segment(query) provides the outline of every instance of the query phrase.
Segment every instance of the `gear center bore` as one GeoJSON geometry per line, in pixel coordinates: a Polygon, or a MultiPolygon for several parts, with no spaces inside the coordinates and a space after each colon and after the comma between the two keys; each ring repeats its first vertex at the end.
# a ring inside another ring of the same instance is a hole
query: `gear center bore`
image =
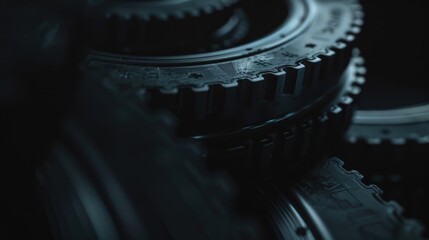
{"type": "MultiPolygon", "coordinates": [[[[143,57],[150,56],[158,57],[203,54],[233,49],[253,43],[270,35],[284,26],[288,19],[290,10],[295,10],[296,0],[275,0],[267,4],[257,0],[240,1],[236,0],[165,0],[161,1],[145,0],[111,0],[88,10],[88,35],[91,48],[106,53],[130,55],[143,57]]],[[[254,48],[250,47],[239,50],[244,52],[254,48]]],[[[283,38],[287,35],[283,33],[279,38],[283,38]]],[[[271,44],[273,39],[265,45],[271,44]]]]}

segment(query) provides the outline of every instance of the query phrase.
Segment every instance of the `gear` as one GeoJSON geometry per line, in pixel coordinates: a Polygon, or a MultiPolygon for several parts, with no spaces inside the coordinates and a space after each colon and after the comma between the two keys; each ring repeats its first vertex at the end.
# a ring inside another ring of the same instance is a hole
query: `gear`
{"type": "Polygon", "coordinates": [[[338,87],[340,77],[347,65],[351,56],[352,44],[355,35],[361,30],[363,12],[356,1],[324,1],[320,0],[312,1],[284,0],[289,10],[287,15],[273,32],[248,43],[220,51],[182,56],[158,57],[154,58],[141,56],[119,55],[93,51],[88,57],[88,65],[92,70],[110,73],[111,79],[117,86],[130,94],[138,94],[144,98],[150,98],[154,107],[164,107],[175,113],[180,118],[181,128],[190,134],[238,128],[262,122],[304,108],[315,99],[319,99],[327,93],[338,87]]]}
{"type": "Polygon", "coordinates": [[[429,144],[429,103],[416,106],[404,107],[395,109],[381,110],[365,110],[357,111],[355,118],[354,116],[353,126],[348,133],[348,141],[351,143],[355,143],[359,141],[363,141],[370,145],[374,145],[386,143],[392,145],[403,145],[409,143],[415,143],[425,145],[429,144]]]}
{"type": "Polygon", "coordinates": [[[233,7],[235,1],[231,0],[222,1],[218,0],[201,1],[193,0],[183,1],[108,1],[88,9],[87,13],[88,39],[92,48],[105,52],[138,55],[155,55],[182,54],[205,51],[215,48],[224,48],[241,40],[247,33],[246,17],[243,11],[238,10],[233,7]]]}
{"type": "Polygon", "coordinates": [[[45,201],[55,239],[255,239],[256,227],[239,219],[232,209],[232,188],[226,176],[213,174],[206,171],[193,150],[187,144],[176,139],[166,129],[167,115],[155,116],[139,109],[106,89],[93,79],[87,79],[81,87],[71,114],[64,123],[61,135],[54,142],[49,160],[39,169],[37,174],[42,195],[45,201]]]}
{"type": "Polygon", "coordinates": [[[383,187],[386,191],[388,197],[399,201],[406,206],[409,214],[418,218],[425,222],[429,221],[427,214],[429,210],[426,203],[429,199],[428,184],[429,181],[426,169],[427,157],[429,153],[429,105],[424,104],[416,106],[404,107],[395,109],[385,110],[365,110],[357,111],[351,127],[346,135],[347,142],[343,149],[342,155],[348,159],[348,163],[368,175],[371,181],[383,187]]]}
{"type": "MultiPolygon", "coordinates": [[[[114,15],[127,20],[134,17],[147,21],[154,20],[160,20],[165,21],[173,19],[182,19],[188,16],[198,16],[206,14],[210,14],[214,12],[219,11],[234,4],[238,0],[163,0],[159,1],[151,0],[107,0],[101,5],[103,10],[107,17],[110,17],[114,15]]],[[[100,4],[96,4],[95,7],[100,9],[100,4]]]]}
{"type": "Polygon", "coordinates": [[[402,208],[395,202],[384,202],[381,197],[382,191],[374,185],[367,186],[361,181],[363,177],[358,171],[348,171],[343,168],[343,162],[337,158],[332,158],[312,172],[309,177],[290,187],[288,181],[272,180],[260,186],[257,194],[259,199],[256,203],[257,207],[264,206],[264,213],[270,228],[274,231],[274,235],[268,239],[351,239],[355,240],[364,239],[426,239],[422,236],[423,228],[421,224],[413,220],[408,220],[402,216],[402,208]]]}
{"type": "Polygon", "coordinates": [[[370,23],[361,34],[365,37],[359,39],[358,44],[367,61],[368,69],[368,82],[363,90],[352,125],[347,133],[342,149],[341,156],[350,166],[360,171],[367,177],[367,181],[379,185],[385,192],[385,196],[390,199],[395,199],[405,207],[407,215],[418,218],[429,227],[429,208],[427,204],[429,200],[429,180],[427,172],[427,164],[429,153],[429,88],[428,82],[425,77],[427,62],[425,58],[428,53],[425,43],[427,42],[424,20],[426,11],[425,3],[417,1],[410,5],[403,6],[393,5],[390,11],[379,11],[386,5],[382,1],[370,1],[362,2],[366,10],[366,17],[370,23]],[[407,68],[396,68],[392,72],[392,68],[400,59],[424,59],[416,62],[412,72],[407,68]],[[411,29],[405,29],[397,36],[397,25],[414,25],[416,29],[423,29],[415,32],[411,29]],[[397,44],[408,47],[406,51],[395,52],[395,57],[385,58],[394,49],[397,44]],[[414,11],[408,18],[397,18],[397,11],[414,11]],[[396,43],[392,43],[392,36],[396,36],[396,43]],[[409,34],[413,34],[413,38],[409,38],[409,34]]]}
{"type": "Polygon", "coordinates": [[[344,83],[341,94],[335,93],[336,98],[333,102],[327,103],[322,101],[317,103],[309,110],[301,110],[298,116],[287,115],[282,118],[273,119],[262,124],[246,127],[237,132],[217,135],[218,136],[197,136],[193,138],[202,142],[207,148],[207,159],[209,165],[214,168],[230,169],[239,180],[252,178],[259,173],[268,172],[288,171],[292,174],[296,174],[300,170],[306,171],[314,166],[320,157],[335,152],[334,146],[339,144],[350,123],[356,99],[360,93],[365,80],[363,75],[365,71],[362,57],[356,56],[352,60],[348,69],[341,78],[344,83]]]}

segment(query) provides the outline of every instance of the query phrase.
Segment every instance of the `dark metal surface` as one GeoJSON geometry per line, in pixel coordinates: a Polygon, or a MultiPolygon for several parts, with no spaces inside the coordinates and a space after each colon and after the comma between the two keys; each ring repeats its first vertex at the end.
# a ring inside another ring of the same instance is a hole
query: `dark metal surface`
{"type": "Polygon", "coordinates": [[[2,161],[2,195],[0,233],[1,239],[231,239],[422,239],[423,225],[403,217],[402,210],[396,203],[383,201],[380,188],[362,183],[362,174],[342,168],[343,163],[332,155],[342,151],[347,164],[369,176],[363,181],[378,183],[386,192],[385,198],[398,200],[405,205],[405,214],[427,222],[428,176],[426,169],[429,141],[429,112],[426,83],[419,78],[424,76],[425,59],[415,63],[416,69],[411,69],[400,60],[414,59],[426,49],[424,35],[413,40],[416,51],[394,51],[411,31],[408,27],[396,38],[377,43],[385,28],[374,22],[373,17],[396,23],[386,29],[396,29],[404,21],[399,12],[409,8],[414,14],[408,20],[420,23],[426,9],[416,0],[400,5],[391,4],[398,10],[377,12],[372,6],[385,3],[363,0],[366,6],[372,7],[367,18],[373,32],[365,34],[357,43],[363,43],[363,56],[369,56],[365,64],[359,51],[355,50],[355,39],[363,22],[362,8],[356,0],[273,0],[269,2],[254,0],[168,0],[54,1],[48,0],[15,2],[7,0],[0,2],[0,24],[5,34],[0,36],[0,157],[2,161]],[[339,143],[351,123],[345,146],[339,143]],[[373,83],[363,88],[367,72],[373,83]],[[357,102],[360,109],[353,115],[357,102]]]}

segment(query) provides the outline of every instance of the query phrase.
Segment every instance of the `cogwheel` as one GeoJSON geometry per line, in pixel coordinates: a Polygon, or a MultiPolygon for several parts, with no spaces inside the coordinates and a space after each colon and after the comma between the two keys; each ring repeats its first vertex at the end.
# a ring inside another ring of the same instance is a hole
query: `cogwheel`
{"type": "Polygon", "coordinates": [[[208,164],[214,168],[229,169],[240,180],[257,179],[253,176],[260,174],[276,172],[287,173],[296,178],[316,165],[316,162],[320,161],[322,156],[330,155],[334,153],[351,121],[356,101],[361,91],[361,87],[365,82],[363,60],[359,55],[352,59],[347,71],[342,76],[343,85],[339,94],[335,92],[335,99],[326,104],[322,99],[309,109],[301,111],[295,115],[286,115],[282,118],[273,119],[261,124],[246,127],[236,132],[205,136],[195,136],[194,140],[201,141],[207,148],[207,154],[208,164]]]}
{"type": "MultiPolygon", "coordinates": [[[[288,0],[279,0],[272,3],[276,8],[285,10],[284,16],[272,25],[274,31],[265,33],[239,45],[219,51],[198,54],[163,56],[154,57],[111,54],[107,52],[92,51],[87,58],[87,66],[93,71],[109,72],[111,81],[127,94],[136,95],[141,98],[148,98],[153,108],[167,108],[178,116],[181,128],[186,136],[230,129],[235,129],[266,121],[301,109],[305,109],[317,99],[324,98],[328,99],[327,93],[339,88],[341,76],[348,65],[352,54],[353,40],[363,22],[361,7],[356,1],[288,0]]],[[[270,14],[271,6],[258,2],[266,11],[257,18],[262,24],[265,14],[270,14]]],[[[250,23],[250,29],[256,25],[250,23]]]]}
{"type": "Polygon", "coordinates": [[[200,1],[194,0],[185,0],[183,1],[109,1],[88,8],[86,15],[87,39],[91,48],[111,53],[138,55],[158,55],[181,54],[193,52],[199,52],[228,47],[240,41],[246,36],[248,29],[246,16],[242,10],[236,9],[235,0],[227,0],[223,1],[217,0],[200,1]]]}
{"type": "Polygon", "coordinates": [[[331,158],[311,172],[308,177],[291,186],[290,182],[279,179],[274,179],[260,185],[253,199],[257,199],[254,204],[259,208],[263,206],[261,214],[265,215],[268,225],[273,235],[269,239],[291,239],[295,240],[332,239],[347,239],[354,240],[377,239],[396,239],[400,240],[415,239],[423,239],[423,226],[417,221],[405,218],[401,206],[391,201],[387,202],[383,200],[381,189],[374,185],[367,185],[362,182],[363,177],[358,171],[348,171],[343,168],[343,162],[337,158],[331,158]]]}
{"type": "Polygon", "coordinates": [[[428,215],[429,209],[426,203],[429,199],[428,184],[429,181],[427,171],[427,157],[429,153],[429,104],[422,104],[416,106],[402,107],[394,109],[384,110],[363,110],[357,111],[352,124],[349,130],[346,134],[346,142],[343,147],[342,156],[347,159],[347,163],[358,169],[367,175],[370,181],[381,186],[385,191],[387,196],[400,202],[405,206],[409,215],[419,218],[424,222],[428,222],[428,215]]]}
{"type": "Polygon", "coordinates": [[[142,20],[148,21],[151,20],[162,20],[164,21],[174,19],[182,19],[188,16],[197,17],[206,14],[210,14],[214,12],[219,11],[234,4],[238,0],[104,0],[106,1],[94,5],[98,8],[102,7],[102,9],[108,18],[114,15],[127,20],[132,17],[136,17],[142,20]]]}

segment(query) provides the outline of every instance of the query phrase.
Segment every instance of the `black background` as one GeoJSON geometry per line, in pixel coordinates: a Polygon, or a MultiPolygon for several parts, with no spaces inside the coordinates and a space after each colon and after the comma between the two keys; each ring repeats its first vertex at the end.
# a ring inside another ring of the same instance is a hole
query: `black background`
{"type": "Polygon", "coordinates": [[[402,105],[414,104],[428,99],[428,95],[427,72],[429,71],[428,58],[428,40],[427,36],[428,28],[428,14],[427,1],[421,0],[393,1],[371,0],[363,0],[362,3],[364,7],[365,17],[365,23],[363,30],[358,39],[358,46],[362,50],[362,54],[365,58],[368,71],[367,78],[367,86],[365,87],[361,104],[362,108],[373,108],[377,109],[402,105]]]}

